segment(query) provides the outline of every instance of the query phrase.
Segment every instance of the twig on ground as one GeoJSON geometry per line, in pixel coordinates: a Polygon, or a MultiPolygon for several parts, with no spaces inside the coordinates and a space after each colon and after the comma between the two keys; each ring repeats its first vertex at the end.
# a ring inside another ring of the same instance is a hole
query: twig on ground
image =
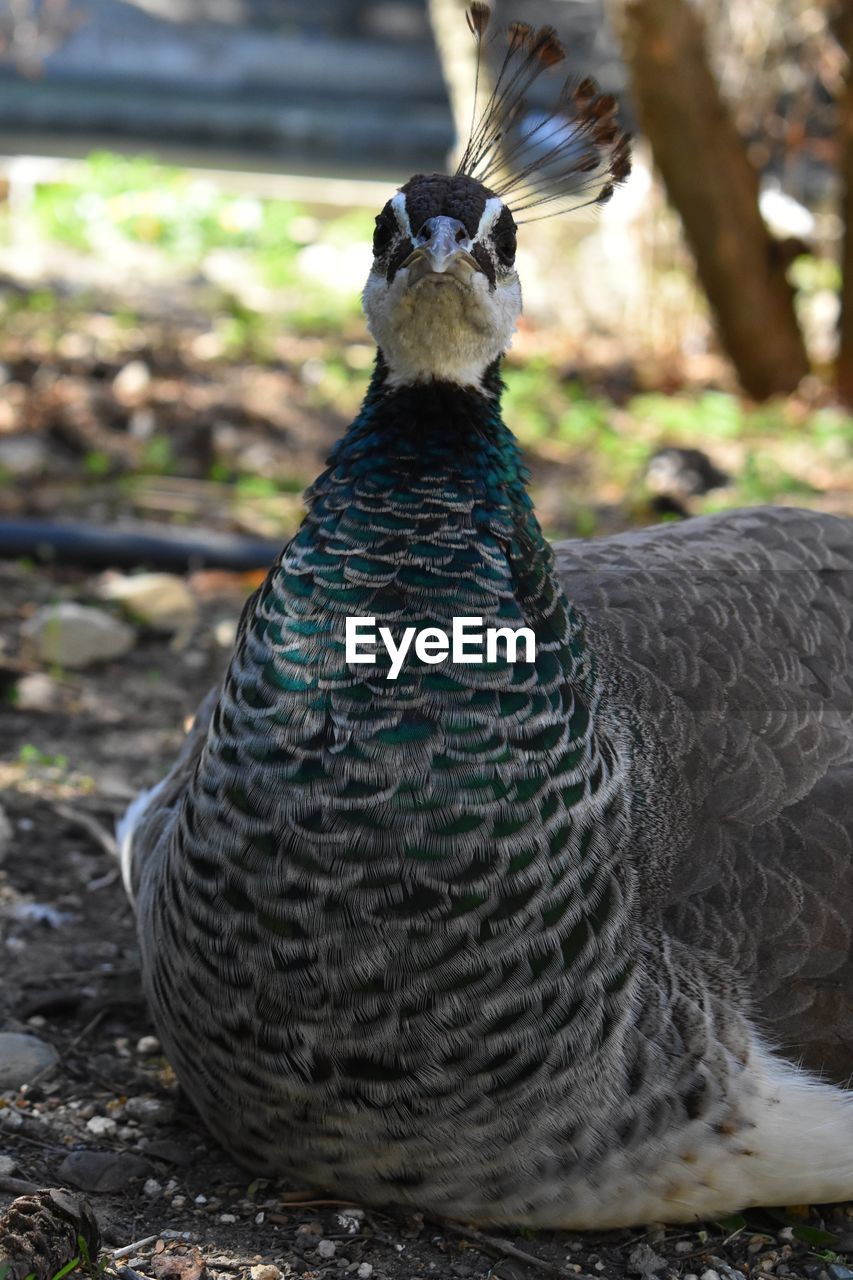
{"type": "Polygon", "coordinates": [[[118,859],[118,847],[114,835],[92,815],[66,805],[57,803],[54,807],[55,812],[69,823],[86,832],[98,844],[101,849],[114,859],[118,859]]]}
{"type": "Polygon", "coordinates": [[[488,1235],[472,1227],[437,1218],[430,1218],[429,1221],[444,1229],[466,1238],[481,1246],[483,1250],[501,1257],[509,1257],[550,1275],[558,1276],[563,1280],[577,1280],[558,1265],[542,1259],[519,1248],[508,1241],[488,1235]]]}
{"type": "Polygon", "coordinates": [[[136,1271],[129,1266],[125,1265],[116,1269],[116,1275],[123,1280],[151,1280],[151,1278],[136,1271]]]}
{"type": "Polygon", "coordinates": [[[69,1056],[98,1024],[106,1014],[106,1009],[101,1008],[67,1046],[56,1062],[51,1063],[33,1076],[21,1090],[22,1094],[28,1093],[33,1087],[47,1078],[63,1064],[69,1056]]]}
{"type": "Polygon", "coordinates": [[[160,1237],[156,1234],[154,1234],[112,1251],[112,1258],[116,1260],[132,1256],[137,1250],[155,1242],[160,1237]]]}
{"type": "Polygon", "coordinates": [[[0,1177],[0,1191],[9,1193],[17,1196],[31,1194],[38,1190],[37,1185],[25,1180],[9,1177],[0,1177]]]}

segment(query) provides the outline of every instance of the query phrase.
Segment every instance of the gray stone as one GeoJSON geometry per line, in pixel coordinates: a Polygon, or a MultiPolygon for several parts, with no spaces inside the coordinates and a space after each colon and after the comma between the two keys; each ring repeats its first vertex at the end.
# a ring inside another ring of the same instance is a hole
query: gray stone
{"type": "Polygon", "coordinates": [[[5,1155],[0,1155],[0,1178],[4,1178],[11,1177],[15,1172],[17,1168],[16,1162],[12,1157],[5,1155]]]}
{"type": "Polygon", "coordinates": [[[72,601],[40,608],[24,625],[21,632],[30,641],[42,661],[71,669],[81,669],[123,656],[131,650],[135,641],[135,633],[132,628],[103,610],[82,606],[72,601]]]}
{"type": "Polygon", "coordinates": [[[69,1154],[57,1170],[59,1180],[84,1191],[97,1192],[113,1192],[123,1190],[130,1182],[147,1177],[151,1168],[147,1161],[131,1153],[80,1151],[69,1154]]]}
{"type": "Polygon", "coordinates": [[[112,1137],[117,1132],[118,1126],[116,1121],[111,1117],[101,1115],[97,1115],[88,1120],[86,1125],[87,1131],[96,1137],[112,1137]]]}
{"type": "Polygon", "coordinates": [[[41,474],[46,468],[49,457],[49,451],[44,441],[39,437],[19,434],[0,439],[0,470],[18,478],[28,478],[41,474]]]}
{"type": "Polygon", "coordinates": [[[140,1038],[136,1046],[136,1050],[139,1055],[145,1057],[157,1056],[162,1053],[162,1048],[158,1039],[152,1035],[147,1035],[140,1038]]]}
{"type": "Polygon", "coordinates": [[[197,602],[183,578],[177,575],[165,573],[141,573],[131,575],[109,574],[100,583],[98,593],[103,599],[117,602],[130,619],[164,632],[184,634],[191,631],[197,616],[197,602]]]}
{"type": "Polygon", "coordinates": [[[19,711],[43,712],[58,709],[62,704],[62,691],[59,685],[47,672],[35,671],[22,676],[15,685],[15,708],[19,711]]]}
{"type": "Polygon", "coordinates": [[[642,1277],[654,1275],[667,1267],[666,1259],[657,1254],[649,1245],[643,1242],[637,1245],[630,1251],[627,1261],[627,1270],[629,1274],[638,1275],[642,1277]]]}
{"type": "Polygon", "coordinates": [[[0,1033],[0,1089],[16,1090],[27,1084],[39,1073],[56,1064],[59,1060],[58,1055],[53,1046],[31,1035],[12,1032],[0,1033]]]}
{"type": "Polygon", "coordinates": [[[132,1096],[127,1099],[124,1110],[126,1115],[144,1125],[158,1125],[170,1122],[173,1118],[174,1110],[172,1106],[155,1098],[143,1096],[132,1096]]]}

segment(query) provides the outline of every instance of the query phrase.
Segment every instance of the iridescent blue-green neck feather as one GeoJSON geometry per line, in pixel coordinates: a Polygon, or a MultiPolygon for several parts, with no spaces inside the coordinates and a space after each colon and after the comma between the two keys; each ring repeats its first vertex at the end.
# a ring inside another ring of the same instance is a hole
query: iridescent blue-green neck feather
{"type": "MultiPolygon", "coordinates": [[[[517,444],[500,415],[501,383],[497,364],[488,371],[483,393],[444,383],[388,388],[381,355],[361,412],[333,451],[329,466],[308,492],[309,515],[282,562],[294,567],[302,581],[310,565],[323,571],[315,584],[325,588],[323,610],[333,614],[371,614],[410,624],[445,623],[464,614],[520,625],[528,614],[539,622],[544,646],[564,633],[567,623],[564,602],[557,600],[551,575],[552,553],[538,525],[526,487],[527,474],[517,444]]],[[[294,579],[288,583],[302,594],[294,579]]]]}
{"type": "Polygon", "coordinates": [[[513,510],[524,520],[533,508],[525,487],[528,479],[515,438],[503,421],[499,405],[503,387],[497,362],[485,372],[482,391],[437,381],[401,387],[388,385],[385,362],[379,353],[371,383],[358,416],[331,453],[330,467],[309,491],[309,500],[318,489],[322,489],[333,473],[348,474],[354,481],[368,478],[376,488],[401,489],[409,479],[446,474],[451,485],[472,489],[487,510],[513,510]]]}

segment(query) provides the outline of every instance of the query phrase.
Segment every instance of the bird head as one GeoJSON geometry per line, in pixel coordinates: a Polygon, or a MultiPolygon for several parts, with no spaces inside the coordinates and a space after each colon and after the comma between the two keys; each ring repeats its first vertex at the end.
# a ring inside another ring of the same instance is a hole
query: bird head
{"type": "Polygon", "coordinates": [[[517,225],[507,204],[480,182],[464,174],[451,175],[415,175],[389,200],[377,218],[373,244],[374,262],[362,296],[369,327],[384,357],[391,379],[398,384],[440,379],[465,385],[478,384],[485,369],[507,349],[521,311],[521,290],[515,267],[517,225]]]}
{"type": "Polygon", "coordinates": [[[491,14],[486,4],[474,3],[466,14],[478,46],[474,117],[467,143],[455,174],[416,174],[395,193],[376,218],[372,268],[362,295],[369,328],[381,351],[392,386],[437,380],[481,387],[483,374],[507,349],[521,312],[521,290],[515,263],[518,224],[582,205],[603,203],[630,171],[628,138],[617,129],[615,98],[601,93],[592,78],[563,82],[551,111],[531,110],[525,94],[540,74],[561,65],[566,55],[552,28],[513,23],[506,29],[504,54],[487,100],[481,109],[477,101],[482,49],[491,14]]]}

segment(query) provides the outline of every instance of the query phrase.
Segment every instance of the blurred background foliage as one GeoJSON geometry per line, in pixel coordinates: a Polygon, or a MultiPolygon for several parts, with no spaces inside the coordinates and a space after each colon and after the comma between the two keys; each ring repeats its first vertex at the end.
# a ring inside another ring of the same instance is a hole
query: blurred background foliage
{"type": "MultiPolygon", "coordinates": [[[[300,518],[300,495],[360,402],[374,357],[358,300],[369,266],[373,215],[412,169],[440,167],[453,139],[454,86],[468,74],[471,47],[457,0],[398,0],[369,4],[191,0],[165,8],[153,0],[101,0],[82,9],[61,0],[14,0],[0,17],[0,108],[18,131],[0,140],[0,517],[84,517],[101,523],[136,517],[282,537],[300,518]],[[303,79],[271,81],[255,36],[301,66],[303,79]],[[152,117],[155,90],[176,114],[171,130],[152,117]],[[280,123],[278,135],[258,130],[257,115],[280,123]],[[129,52],[127,22],[139,40],[138,65],[129,52]]],[[[596,218],[559,218],[525,227],[518,259],[527,308],[506,366],[506,416],[525,447],[542,520],[551,534],[589,534],[736,505],[784,501],[853,515],[853,336],[844,338],[846,184],[853,133],[845,27],[831,4],[815,0],[521,0],[500,16],[554,22],[578,64],[620,95],[637,137],[635,175],[596,218]]]]}

